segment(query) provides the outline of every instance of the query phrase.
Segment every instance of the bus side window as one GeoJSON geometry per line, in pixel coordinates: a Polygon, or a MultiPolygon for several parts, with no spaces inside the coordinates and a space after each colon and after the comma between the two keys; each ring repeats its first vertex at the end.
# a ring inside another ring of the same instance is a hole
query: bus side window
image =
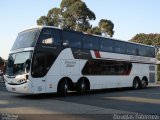
{"type": "Polygon", "coordinates": [[[63,45],[66,47],[81,48],[82,48],[82,34],[77,32],[67,31],[63,31],[63,45]]]}
{"type": "Polygon", "coordinates": [[[142,56],[147,57],[147,54],[146,56],[147,50],[146,52],[145,46],[139,45],[139,55],[142,56]]]}
{"type": "Polygon", "coordinates": [[[100,50],[103,51],[109,52],[113,52],[113,40],[108,39],[104,38],[101,38],[100,41],[100,50]]]}
{"type": "Polygon", "coordinates": [[[42,29],[42,32],[40,33],[40,37],[39,38],[38,43],[48,45],[61,45],[60,30],[55,29],[51,28],[46,28],[42,29]]]}
{"type": "Polygon", "coordinates": [[[87,35],[85,35],[83,41],[83,48],[86,49],[93,49],[93,45],[91,37],[90,37],[87,35]]]}
{"type": "Polygon", "coordinates": [[[154,59],[155,55],[155,48],[153,47],[151,48],[150,46],[149,51],[149,57],[153,57],[154,59]]]}
{"type": "Polygon", "coordinates": [[[83,43],[83,47],[84,49],[95,50],[99,50],[99,41],[98,37],[90,35],[84,35],[83,43]]]}
{"type": "Polygon", "coordinates": [[[114,41],[114,51],[115,53],[126,54],[126,43],[121,41],[114,41]]]}
{"type": "Polygon", "coordinates": [[[139,55],[139,51],[138,46],[132,43],[127,43],[127,54],[132,55],[137,55],[138,56],[139,55]]]}

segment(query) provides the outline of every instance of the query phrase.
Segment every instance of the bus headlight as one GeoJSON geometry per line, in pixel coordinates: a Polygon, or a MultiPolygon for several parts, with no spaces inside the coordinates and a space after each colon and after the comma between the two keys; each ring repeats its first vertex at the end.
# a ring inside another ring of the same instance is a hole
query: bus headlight
{"type": "Polygon", "coordinates": [[[23,79],[18,81],[19,84],[23,84],[27,82],[27,80],[23,79]]]}

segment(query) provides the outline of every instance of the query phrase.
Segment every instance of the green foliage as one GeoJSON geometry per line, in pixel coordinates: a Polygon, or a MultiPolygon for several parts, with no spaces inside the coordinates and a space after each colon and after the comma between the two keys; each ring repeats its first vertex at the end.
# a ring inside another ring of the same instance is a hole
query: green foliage
{"type": "Polygon", "coordinates": [[[47,15],[49,25],[51,26],[55,25],[54,26],[58,27],[60,25],[61,21],[61,10],[58,8],[54,8],[50,10],[47,15]]]}
{"type": "Polygon", "coordinates": [[[42,16],[37,20],[37,24],[40,25],[49,25],[48,22],[48,18],[46,16],[42,16]]]}
{"type": "Polygon", "coordinates": [[[108,36],[112,37],[114,33],[114,30],[113,32],[114,25],[111,20],[103,19],[101,19],[99,23],[99,27],[102,33],[106,34],[104,35],[110,35],[108,36]]]}
{"type": "Polygon", "coordinates": [[[93,27],[92,26],[90,23],[91,20],[95,20],[96,19],[96,15],[91,11],[83,1],[79,0],[62,0],[61,5],[60,3],[60,8],[53,8],[48,12],[47,16],[42,16],[37,20],[37,24],[40,25],[45,25],[54,26],[62,28],[74,30],[82,32],[88,32],[92,34],[102,35],[103,33],[106,35],[110,35],[108,36],[112,37],[114,33],[113,29],[114,27],[114,23],[113,25],[112,21],[103,19],[99,22],[99,26],[93,27]]]}
{"type": "Polygon", "coordinates": [[[47,15],[48,16],[42,16],[37,20],[37,24],[40,25],[45,25],[59,27],[59,26],[61,23],[61,10],[58,8],[54,8],[50,10],[49,11],[47,15]]]}
{"type": "Polygon", "coordinates": [[[81,0],[62,0],[61,4],[60,5],[61,9],[63,10],[70,7],[70,5],[74,4],[76,2],[81,2],[81,0]]]}
{"type": "Polygon", "coordinates": [[[151,45],[158,45],[159,47],[160,43],[160,34],[147,34],[142,33],[135,35],[130,41],[144,44],[151,45]]]}
{"type": "Polygon", "coordinates": [[[97,26],[95,27],[94,27],[90,29],[87,30],[87,33],[92,34],[101,35],[101,31],[99,27],[97,26]]]}
{"type": "Polygon", "coordinates": [[[91,27],[89,23],[90,20],[95,20],[96,18],[94,13],[89,9],[85,3],[80,0],[62,0],[61,7],[62,12],[62,16],[64,20],[63,28],[66,28],[79,31],[86,31],[91,27]]]}
{"type": "Polygon", "coordinates": [[[4,65],[4,58],[3,60],[0,56],[0,67],[4,65]]]}
{"type": "Polygon", "coordinates": [[[5,60],[0,57],[0,70],[3,71],[4,74],[6,70],[4,69],[6,68],[5,65],[5,60]]]}

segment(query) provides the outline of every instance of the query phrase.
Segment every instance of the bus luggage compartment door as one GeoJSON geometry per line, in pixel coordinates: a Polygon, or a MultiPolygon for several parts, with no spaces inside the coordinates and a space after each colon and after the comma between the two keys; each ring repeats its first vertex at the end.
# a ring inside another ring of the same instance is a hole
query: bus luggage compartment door
{"type": "Polygon", "coordinates": [[[34,92],[35,94],[38,93],[45,93],[46,91],[46,81],[45,77],[41,77],[43,78],[33,78],[32,80],[34,92]]]}

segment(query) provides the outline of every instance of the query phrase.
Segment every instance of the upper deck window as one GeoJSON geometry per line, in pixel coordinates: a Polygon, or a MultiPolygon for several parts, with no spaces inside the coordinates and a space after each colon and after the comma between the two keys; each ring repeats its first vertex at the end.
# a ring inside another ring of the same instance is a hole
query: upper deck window
{"type": "Polygon", "coordinates": [[[138,57],[139,53],[138,45],[130,43],[127,43],[127,54],[132,55],[137,55],[138,57]]]}
{"type": "Polygon", "coordinates": [[[126,54],[126,43],[121,41],[114,41],[114,52],[117,53],[126,54]]]}
{"type": "Polygon", "coordinates": [[[19,33],[17,38],[16,39],[16,40],[13,45],[11,50],[14,50],[22,48],[30,47],[34,47],[39,33],[39,29],[31,29],[33,30],[29,30],[19,33]]]}
{"type": "Polygon", "coordinates": [[[100,50],[103,51],[109,52],[113,52],[113,40],[112,40],[105,38],[101,38],[100,41],[100,50]]]}
{"type": "Polygon", "coordinates": [[[63,31],[63,45],[67,47],[80,48],[82,48],[82,41],[83,37],[82,39],[82,33],[69,31],[63,31]]]}
{"type": "Polygon", "coordinates": [[[155,55],[155,48],[154,47],[150,47],[149,50],[149,57],[153,57],[154,59],[155,55]]]}
{"type": "Polygon", "coordinates": [[[98,50],[99,50],[99,41],[98,37],[97,37],[90,35],[84,35],[83,44],[83,48],[85,49],[98,50]]]}
{"type": "Polygon", "coordinates": [[[38,43],[46,45],[61,45],[61,43],[60,30],[51,28],[43,28],[40,34],[39,38],[38,43]]]}
{"type": "Polygon", "coordinates": [[[140,56],[151,57],[153,57],[154,59],[155,55],[155,48],[153,47],[151,47],[139,45],[139,52],[140,56]]]}

